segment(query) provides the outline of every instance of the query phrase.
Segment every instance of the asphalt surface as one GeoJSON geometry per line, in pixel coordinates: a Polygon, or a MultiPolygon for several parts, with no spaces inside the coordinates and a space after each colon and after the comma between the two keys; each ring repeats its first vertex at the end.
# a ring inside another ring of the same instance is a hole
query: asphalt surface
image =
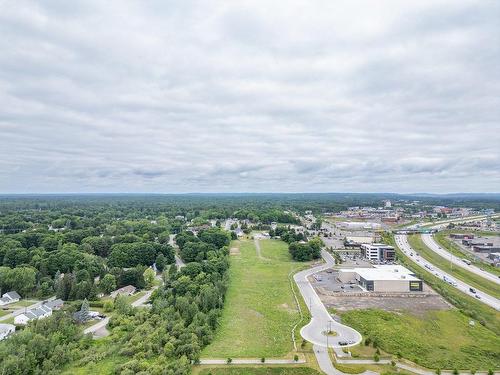
{"type": "Polygon", "coordinates": [[[453,286],[457,289],[466,294],[473,297],[479,296],[478,300],[491,307],[497,310],[500,310],[500,301],[497,299],[481,291],[476,289],[465,283],[457,279],[445,272],[435,266],[420,256],[418,254],[409,244],[406,235],[395,235],[395,239],[398,246],[407,256],[411,260],[420,267],[430,272],[435,276],[443,280],[445,276],[448,280],[453,280],[453,286]],[[470,292],[470,288],[475,289],[476,293],[470,292]]]}
{"type": "Polygon", "coordinates": [[[302,337],[308,341],[319,347],[329,347],[333,348],[338,347],[342,347],[338,342],[346,342],[350,344],[344,346],[352,346],[358,344],[362,339],[361,334],[352,328],[335,321],[327,310],[312,286],[308,279],[309,276],[322,271],[335,265],[334,258],[326,251],[322,250],[321,254],[326,263],[316,267],[302,271],[294,275],[294,279],[307,306],[311,313],[311,321],[305,326],[300,331],[302,337]],[[330,330],[336,332],[337,336],[328,336],[324,333],[330,330]]]}
{"type": "Polygon", "coordinates": [[[482,270],[478,267],[474,265],[469,265],[464,262],[461,258],[455,256],[437,244],[431,234],[422,234],[422,239],[426,246],[433,251],[439,255],[452,263],[457,266],[463,268],[472,273],[476,274],[497,284],[500,284],[500,278],[486,271],[482,270]]]}

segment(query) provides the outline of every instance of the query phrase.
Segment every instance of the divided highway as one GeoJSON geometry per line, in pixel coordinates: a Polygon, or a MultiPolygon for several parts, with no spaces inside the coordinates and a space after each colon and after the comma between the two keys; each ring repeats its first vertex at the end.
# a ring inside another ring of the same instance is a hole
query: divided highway
{"type": "Polygon", "coordinates": [[[436,242],[431,234],[422,234],[422,239],[426,246],[433,251],[445,259],[451,261],[453,264],[465,269],[470,272],[474,273],[497,284],[500,284],[500,278],[488,272],[483,270],[476,266],[471,264],[471,265],[466,264],[461,258],[455,256],[443,248],[438,244],[436,242]]]}
{"type": "Polygon", "coordinates": [[[399,248],[404,252],[407,257],[420,267],[427,271],[432,273],[435,276],[443,280],[445,277],[449,280],[449,283],[462,292],[477,299],[482,302],[497,310],[500,310],[500,300],[497,299],[485,293],[480,291],[461,281],[456,279],[452,276],[438,268],[423,258],[419,256],[415,250],[411,248],[406,235],[398,234],[400,235],[395,235],[395,241],[399,248]],[[474,289],[476,293],[472,293],[470,289],[474,289]]]}

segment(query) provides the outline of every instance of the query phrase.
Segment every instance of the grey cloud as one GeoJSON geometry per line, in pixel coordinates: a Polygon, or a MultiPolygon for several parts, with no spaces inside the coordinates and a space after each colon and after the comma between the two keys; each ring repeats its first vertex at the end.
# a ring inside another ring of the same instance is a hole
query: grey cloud
{"type": "Polygon", "coordinates": [[[224,2],[178,2],[78,1],[69,6],[56,1],[3,3],[0,21],[0,96],[0,192],[104,191],[163,192],[209,191],[457,191],[498,191],[500,186],[500,75],[497,67],[500,61],[500,7],[496,2],[423,0],[418,2],[330,2],[247,2],[245,6],[224,2]]]}

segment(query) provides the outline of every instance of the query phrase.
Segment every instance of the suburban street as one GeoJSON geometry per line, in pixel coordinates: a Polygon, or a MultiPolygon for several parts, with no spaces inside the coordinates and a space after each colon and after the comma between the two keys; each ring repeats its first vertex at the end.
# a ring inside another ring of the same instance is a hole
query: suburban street
{"type": "Polygon", "coordinates": [[[431,234],[422,234],[422,239],[426,246],[433,251],[438,254],[442,257],[456,265],[478,275],[495,283],[500,285],[500,280],[497,276],[490,273],[481,269],[473,264],[469,265],[464,262],[461,258],[455,256],[443,248],[438,244],[436,242],[431,234]]]}
{"type": "Polygon", "coordinates": [[[405,254],[410,259],[421,268],[430,272],[435,276],[443,280],[444,277],[454,281],[457,284],[453,286],[464,293],[472,297],[479,296],[478,300],[492,307],[497,310],[500,310],[500,301],[497,299],[477,289],[475,294],[470,292],[471,286],[457,279],[438,268],[420,256],[418,254],[408,243],[407,236],[402,234],[400,235],[395,235],[395,241],[398,246],[405,254]]]}
{"type": "Polygon", "coordinates": [[[347,342],[349,347],[358,344],[362,339],[361,334],[352,328],[335,321],[325,307],[309,281],[308,277],[318,272],[322,271],[335,265],[335,260],[327,251],[322,250],[321,254],[326,263],[316,267],[302,271],[294,275],[294,279],[308,308],[311,313],[311,321],[301,329],[301,336],[317,346],[326,347],[328,341],[328,347],[341,347],[338,342],[347,342]],[[337,336],[328,336],[324,333],[329,330],[337,332],[337,336]]]}

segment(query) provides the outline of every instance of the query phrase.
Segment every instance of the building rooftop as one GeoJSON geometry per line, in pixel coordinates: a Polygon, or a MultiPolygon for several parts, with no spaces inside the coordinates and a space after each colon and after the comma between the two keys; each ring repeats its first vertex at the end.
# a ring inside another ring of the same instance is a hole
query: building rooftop
{"type": "Polygon", "coordinates": [[[366,280],[380,281],[399,280],[404,280],[415,281],[419,280],[411,271],[402,266],[398,265],[378,265],[373,268],[363,268],[345,269],[340,271],[349,272],[354,272],[366,280]]]}

